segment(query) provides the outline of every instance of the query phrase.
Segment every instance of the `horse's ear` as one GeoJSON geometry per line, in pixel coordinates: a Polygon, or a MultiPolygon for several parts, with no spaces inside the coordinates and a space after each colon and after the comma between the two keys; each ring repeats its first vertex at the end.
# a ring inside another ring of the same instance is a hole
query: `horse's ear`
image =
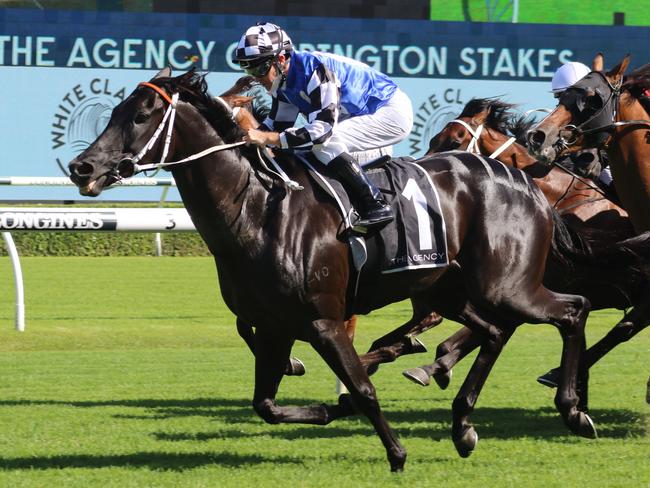
{"type": "Polygon", "coordinates": [[[599,71],[597,72],[603,71],[604,65],[604,59],[603,54],[599,52],[600,53],[597,53],[593,61],[592,66],[592,71],[599,71]]]}
{"type": "Polygon", "coordinates": [[[166,67],[159,71],[152,79],[153,80],[157,78],[166,77],[171,77],[171,75],[172,71],[170,66],[166,66],[166,67]]]}
{"type": "Polygon", "coordinates": [[[610,81],[615,83],[622,79],[623,75],[629,64],[630,59],[630,55],[628,53],[621,62],[613,68],[606,73],[606,76],[610,81]]]}

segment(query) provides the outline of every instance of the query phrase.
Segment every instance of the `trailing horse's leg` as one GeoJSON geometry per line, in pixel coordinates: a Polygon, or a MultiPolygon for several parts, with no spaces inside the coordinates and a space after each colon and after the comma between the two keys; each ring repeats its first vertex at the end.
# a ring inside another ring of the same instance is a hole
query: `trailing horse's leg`
{"type": "Polygon", "coordinates": [[[360,359],[347,335],[340,321],[322,319],[313,322],[310,342],[316,351],[320,354],[337,376],[349,390],[355,405],[371,421],[385,448],[392,471],[402,471],[406,458],[406,452],[385,419],[378,402],[375,389],[361,363],[360,359]]]}
{"type": "Polygon", "coordinates": [[[278,406],[275,399],[293,343],[293,339],[279,336],[270,331],[258,329],[255,335],[255,387],[253,401],[253,408],[262,419],[271,424],[284,423],[303,423],[324,425],[339,417],[355,414],[355,408],[348,402],[343,401],[336,405],[322,405],[298,407],[288,407],[278,406]]]}
{"type": "MultiPolygon", "coordinates": [[[[611,330],[600,340],[589,348],[585,353],[585,367],[590,368],[599,360],[615,347],[620,344],[629,340],[650,325],[650,298],[647,292],[644,295],[644,299],[636,301],[637,305],[611,330]]],[[[557,387],[560,375],[560,369],[558,366],[540,377],[536,380],[546,386],[553,387],[557,387]]]]}
{"type": "Polygon", "coordinates": [[[438,345],[436,352],[436,359],[434,363],[415,368],[407,369],[402,374],[408,379],[423,386],[428,386],[430,383],[429,377],[433,377],[436,382],[442,390],[447,388],[451,379],[451,373],[453,366],[461,360],[468,354],[481,344],[483,337],[466,327],[463,327],[443,342],[438,345]]]}
{"type": "MultiPolygon", "coordinates": [[[[237,330],[241,338],[245,341],[253,355],[255,356],[255,333],[252,326],[249,325],[237,317],[236,322],[237,330]]],[[[285,368],[284,374],[288,376],[301,376],[305,374],[305,369],[304,365],[300,359],[294,357],[290,357],[285,368]]]]}
{"type": "Polygon", "coordinates": [[[416,307],[414,302],[414,315],[408,322],[373,342],[367,353],[360,356],[362,364],[367,370],[369,375],[374,374],[377,370],[379,365],[384,363],[391,362],[404,355],[417,353],[426,352],[426,347],[415,336],[437,325],[442,321],[442,317],[435,312],[429,312],[420,313],[416,312],[416,307]]]}

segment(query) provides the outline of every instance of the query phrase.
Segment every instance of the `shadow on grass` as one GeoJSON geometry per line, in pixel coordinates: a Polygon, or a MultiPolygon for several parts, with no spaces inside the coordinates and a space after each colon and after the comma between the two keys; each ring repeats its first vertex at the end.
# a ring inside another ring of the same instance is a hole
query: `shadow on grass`
{"type": "Polygon", "coordinates": [[[71,455],[13,458],[0,458],[0,470],[40,470],[74,468],[139,467],[148,468],[155,471],[183,471],[209,465],[220,465],[233,468],[255,464],[267,463],[280,464],[301,464],[300,460],[283,456],[243,455],[207,452],[203,453],[171,453],[149,452],[136,452],[136,453],[116,455],[71,455]]]}
{"type": "MultiPolygon", "coordinates": [[[[248,399],[197,398],[193,399],[150,399],[83,401],[43,400],[0,400],[0,407],[42,405],[87,408],[122,407],[142,409],[142,413],[115,413],[113,418],[140,420],[161,420],[196,416],[209,418],[227,424],[239,424],[256,425],[260,428],[249,432],[236,428],[220,428],[213,432],[168,434],[163,432],[154,434],[160,441],[205,441],[228,438],[243,438],[265,435],[285,439],[347,437],[353,435],[372,435],[372,428],[363,415],[340,420],[326,426],[293,424],[279,429],[266,425],[254,412],[248,399]]],[[[564,424],[558,412],[553,407],[541,407],[537,409],[478,407],[471,418],[481,437],[499,439],[536,438],[563,442],[572,435],[564,424]]],[[[450,434],[451,413],[449,408],[424,408],[401,410],[384,408],[386,418],[401,436],[434,439],[448,439],[450,434]]],[[[600,437],[619,439],[646,435],[646,416],[636,411],[625,409],[596,409],[589,412],[595,423],[600,437]]],[[[301,406],[320,404],[320,400],[302,399],[289,399],[278,404],[301,406]]]]}

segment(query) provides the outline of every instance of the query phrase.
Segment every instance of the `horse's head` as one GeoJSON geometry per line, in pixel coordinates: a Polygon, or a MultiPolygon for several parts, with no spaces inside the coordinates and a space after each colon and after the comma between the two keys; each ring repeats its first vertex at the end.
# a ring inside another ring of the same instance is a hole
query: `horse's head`
{"type": "Polygon", "coordinates": [[[193,71],[171,79],[171,71],[166,67],[148,82],[142,83],[121,103],[113,111],[107,127],[93,143],[69,164],[70,178],[80,189],[80,194],[88,196],[98,196],[105,188],[119,180],[133,175],[137,171],[149,169],[153,166],[160,167],[167,157],[173,155],[178,142],[172,135],[178,132],[173,123],[191,113],[201,117],[186,132],[205,136],[213,128],[222,141],[233,140],[241,134],[234,122],[232,110],[223,100],[209,97],[204,78],[193,71]],[[157,160],[160,164],[149,164],[157,160]]]}
{"type": "Polygon", "coordinates": [[[468,102],[459,116],[450,122],[436,135],[430,140],[427,156],[437,152],[455,150],[467,150],[471,152],[491,154],[505,140],[510,136],[504,135],[508,129],[510,115],[508,111],[514,106],[494,98],[475,98],[468,102]],[[490,129],[491,137],[486,137],[488,132],[485,128],[490,129]]]}
{"type": "MultiPolygon", "coordinates": [[[[129,161],[145,147],[152,137],[170,103],[168,94],[166,99],[154,90],[143,86],[139,86],[126,99],[114,108],[107,126],[93,143],[69,163],[70,178],[79,187],[81,195],[90,196],[98,196],[102,190],[127,175],[120,175],[118,168],[123,161],[129,161]]],[[[164,68],[149,82],[154,84],[158,78],[169,77],[171,73],[170,68],[164,68]]]]}
{"type": "Polygon", "coordinates": [[[603,72],[603,57],[599,53],[594,60],[592,72],[567,89],[560,95],[557,107],[546,117],[528,132],[527,136],[529,151],[541,161],[549,164],[564,154],[587,148],[596,148],[605,146],[610,139],[624,73],[629,63],[629,55],[609,72],[603,72]]]}
{"type": "Polygon", "coordinates": [[[477,128],[486,122],[490,109],[488,104],[484,102],[488,99],[472,99],[467,104],[459,116],[455,119],[451,121],[437,134],[429,141],[429,149],[425,155],[428,156],[440,152],[455,150],[466,150],[475,137],[477,128]]]}

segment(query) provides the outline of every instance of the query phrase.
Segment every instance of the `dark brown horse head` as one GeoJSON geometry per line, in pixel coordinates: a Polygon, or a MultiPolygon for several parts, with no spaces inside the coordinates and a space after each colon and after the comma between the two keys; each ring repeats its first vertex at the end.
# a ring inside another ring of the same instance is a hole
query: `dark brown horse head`
{"type": "Polygon", "coordinates": [[[181,107],[197,111],[203,114],[205,121],[194,129],[197,134],[205,133],[206,125],[227,127],[222,131],[224,139],[236,137],[236,127],[232,120],[232,110],[223,100],[211,98],[207,93],[207,85],[203,77],[192,70],[177,77],[171,77],[171,69],[165,68],[148,82],[142,83],[121,103],[113,111],[107,127],[90,146],[69,163],[70,178],[79,188],[81,194],[87,196],[98,196],[104,189],[122,178],[132,176],[136,170],[138,162],[141,166],[160,161],[173,154],[176,144],[174,121],[180,117],[181,107]],[[174,103],[173,95],[177,97],[174,103]]]}
{"type": "Polygon", "coordinates": [[[604,147],[610,140],[624,73],[629,63],[629,55],[611,70],[606,72],[602,71],[603,61],[602,55],[598,53],[593,62],[594,70],[562,93],[556,108],[527,134],[529,151],[540,160],[549,164],[564,154],[587,148],[604,147]]]}
{"type": "MultiPolygon", "coordinates": [[[[137,154],[151,137],[156,126],[150,123],[153,118],[161,118],[167,107],[165,101],[152,90],[140,86],[127,98],[115,108],[107,126],[97,140],[69,163],[70,178],[79,188],[81,194],[87,196],[98,196],[104,189],[121,178],[117,170],[120,162],[137,154]]],[[[154,84],[157,79],[171,76],[171,70],[166,67],[149,81],[154,84]]]]}

